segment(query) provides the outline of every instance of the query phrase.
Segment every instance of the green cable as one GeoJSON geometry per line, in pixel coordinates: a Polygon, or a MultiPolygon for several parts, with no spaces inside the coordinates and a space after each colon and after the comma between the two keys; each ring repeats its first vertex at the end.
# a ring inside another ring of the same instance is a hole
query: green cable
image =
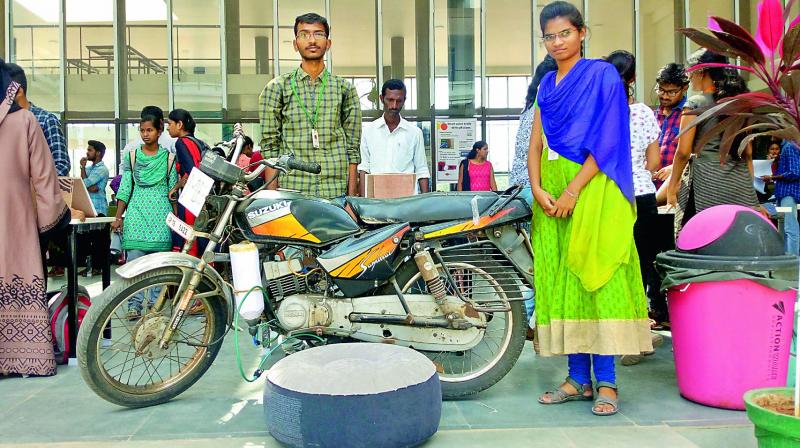
{"type": "MultiPolygon", "coordinates": [[[[255,286],[248,291],[237,308],[234,318],[234,326],[236,330],[234,333],[234,340],[237,366],[240,374],[245,381],[251,383],[257,381],[263,371],[262,368],[266,361],[274,351],[288,341],[293,340],[300,340],[299,337],[306,336],[314,338],[325,343],[324,339],[314,334],[303,333],[288,337],[283,341],[270,349],[264,356],[258,366],[252,378],[248,378],[245,373],[241,358],[238,333],[239,333],[239,321],[240,311],[245,302],[253,291],[260,290],[262,294],[262,299],[268,300],[266,293],[261,286],[255,286]]],[[[280,336],[276,336],[267,343],[271,344],[280,336]]],[[[268,326],[269,322],[265,324],[260,324],[259,327],[268,326]]]]}

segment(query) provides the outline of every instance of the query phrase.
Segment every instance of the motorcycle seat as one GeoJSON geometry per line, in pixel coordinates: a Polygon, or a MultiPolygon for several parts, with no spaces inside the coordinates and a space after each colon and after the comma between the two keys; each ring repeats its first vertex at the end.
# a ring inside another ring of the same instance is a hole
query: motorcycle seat
{"type": "Polygon", "coordinates": [[[393,199],[381,199],[354,197],[346,197],[346,201],[359,219],[366,224],[417,223],[437,222],[472,218],[472,199],[478,197],[477,203],[478,213],[482,213],[489,209],[499,198],[495,192],[437,192],[393,199]]]}

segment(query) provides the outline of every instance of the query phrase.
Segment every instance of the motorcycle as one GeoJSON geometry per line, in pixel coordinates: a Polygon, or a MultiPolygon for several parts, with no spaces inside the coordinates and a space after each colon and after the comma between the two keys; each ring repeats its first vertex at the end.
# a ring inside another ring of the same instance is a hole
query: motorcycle
{"type": "Polygon", "coordinates": [[[236,272],[231,266],[233,245],[250,242],[257,246],[258,264],[250,267],[260,274],[259,294],[249,294],[244,300],[264,301],[260,318],[245,320],[251,333],[273,334],[296,339],[293,350],[330,343],[358,341],[404,345],[427,355],[439,373],[444,399],[465,397],[489,388],[508,373],[524,348],[527,324],[522,292],[533,285],[532,249],[524,226],[532,218],[529,206],[520,198],[518,186],[503,192],[430,193],[391,200],[346,197],[343,204],[290,191],[264,189],[272,180],[293,170],[318,175],[321,166],[286,155],[257,162],[244,169],[235,165],[242,146],[241,126],[237,126],[235,138],[207,152],[183,189],[202,208],[192,228],[170,214],[166,221],[187,239],[182,252],[155,253],[135,260],[116,270],[120,278],[94,300],[83,321],[78,338],[78,359],[83,380],[102,398],[125,407],[142,407],[164,403],[188,389],[206,372],[218,354],[228,330],[232,329],[243,291],[233,288],[236,272]],[[209,240],[199,259],[187,253],[198,237],[209,240]],[[259,186],[252,184],[268,167],[275,171],[273,178],[259,186]],[[130,316],[128,306],[136,298],[144,305],[140,315],[130,316]],[[206,179],[191,188],[193,177],[206,179]]]}

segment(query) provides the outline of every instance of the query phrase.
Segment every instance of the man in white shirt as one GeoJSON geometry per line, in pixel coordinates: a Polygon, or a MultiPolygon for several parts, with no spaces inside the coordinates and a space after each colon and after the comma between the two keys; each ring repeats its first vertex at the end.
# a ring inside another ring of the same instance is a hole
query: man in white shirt
{"type": "Polygon", "coordinates": [[[363,131],[361,141],[361,163],[357,166],[360,172],[372,174],[395,173],[412,173],[416,174],[420,192],[425,193],[430,191],[430,173],[427,162],[422,130],[401,117],[400,113],[403,108],[406,97],[406,87],[402,81],[395,79],[390,79],[383,84],[380,97],[383,106],[384,114],[378,119],[366,125],[363,131]]]}

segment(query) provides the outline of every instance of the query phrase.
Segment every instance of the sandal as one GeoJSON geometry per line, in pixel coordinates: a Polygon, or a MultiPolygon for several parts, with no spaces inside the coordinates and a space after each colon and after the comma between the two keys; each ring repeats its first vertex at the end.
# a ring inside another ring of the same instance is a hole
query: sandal
{"type": "Polygon", "coordinates": [[[581,385],[573,379],[568,376],[565,381],[574,387],[579,392],[571,395],[559,387],[553,390],[547,391],[545,392],[539,397],[538,402],[543,405],[560,404],[571,401],[591,401],[593,398],[592,384],[587,384],[581,385]],[[543,399],[547,396],[549,397],[549,402],[543,399]],[[585,395],[586,391],[592,393],[591,395],[585,395]]]}
{"type": "Polygon", "coordinates": [[[610,388],[616,391],[617,389],[616,385],[608,382],[598,382],[597,385],[598,395],[594,402],[592,409],[592,414],[599,416],[610,416],[618,413],[619,409],[619,400],[611,397],[600,395],[598,390],[602,387],[610,388]],[[612,410],[603,412],[596,409],[598,405],[608,405],[612,407],[612,410]]]}

